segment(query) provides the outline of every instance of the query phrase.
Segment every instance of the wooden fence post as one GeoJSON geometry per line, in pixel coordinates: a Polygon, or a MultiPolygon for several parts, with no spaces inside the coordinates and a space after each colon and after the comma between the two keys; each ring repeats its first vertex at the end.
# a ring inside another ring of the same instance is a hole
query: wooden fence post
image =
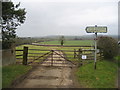
{"type": "Polygon", "coordinates": [[[51,66],[53,66],[53,52],[55,51],[51,50],[52,51],[51,58],[51,66]]]}
{"type": "Polygon", "coordinates": [[[80,66],[82,66],[82,57],[81,59],[82,55],[82,50],[80,48],[78,51],[78,59],[80,62],[80,66]]]}
{"type": "Polygon", "coordinates": [[[74,49],[74,58],[76,58],[76,49],[74,49]]]}
{"type": "Polygon", "coordinates": [[[24,47],[23,54],[23,65],[27,65],[27,61],[28,53],[28,47],[24,47]]]}

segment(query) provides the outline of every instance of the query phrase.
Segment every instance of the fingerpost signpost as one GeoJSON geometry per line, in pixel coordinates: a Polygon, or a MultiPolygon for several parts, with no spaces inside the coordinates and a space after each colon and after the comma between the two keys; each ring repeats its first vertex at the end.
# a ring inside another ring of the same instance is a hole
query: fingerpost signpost
{"type": "Polygon", "coordinates": [[[95,42],[95,52],[94,65],[94,69],[96,69],[96,65],[97,57],[97,33],[107,33],[107,27],[105,26],[100,26],[94,25],[96,26],[89,26],[85,28],[87,29],[85,29],[87,33],[95,33],[95,40],[94,38],[95,42]]]}

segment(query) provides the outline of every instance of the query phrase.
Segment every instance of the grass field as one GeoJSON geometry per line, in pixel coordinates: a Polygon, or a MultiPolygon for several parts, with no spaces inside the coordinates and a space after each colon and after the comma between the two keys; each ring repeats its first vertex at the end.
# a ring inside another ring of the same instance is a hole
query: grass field
{"type": "MultiPolygon", "coordinates": [[[[42,55],[48,52],[53,49],[57,50],[61,50],[64,51],[64,52],[67,56],[68,59],[72,61],[74,60],[74,61],[79,59],[74,59],[74,53],[74,49],[78,50],[79,49],[90,49],[90,47],[61,47],[63,46],[59,47],[49,47],[41,46],[29,45],[22,45],[15,48],[17,49],[15,50],[23,50],[23,47],[25,46],[29,48],[30,49],[36,49],[47,50],[49,51],[34,51],[36,50],[32,51],[30,50],[28,51],[29,55],[28,53],[28,60],[31,61],[29,59],[33,59],[37,58],[37,57],[42,55]],[[35,53],[44,53],[42,54],[34,54],[35,53]],[[73,52],[69,52],[69,51],[73,51],[73,52]],[[33,53],[33,54],[29,54],[32,53],[33,53]]],[[[16,55],[20,55],[24,53],[20,51],[17,51],[16,54],[16,55]]],[[[19,58],[24,58],[21,56],[17,57],[19,58]]],[[[36,60],[36,62],[41,62],[38,60],[36,60]]],[[[23,59],[19,60],[21,62],[23,61],[21,60],[23,59]]],[[[41,58],[41,60],[43,59],[45,58],[41,58]]],[[[82,42],[85,43],[85,42],[86,41],[82,42]]],[[[91,49],[93,49],[92,46],[91,49]]]]}
{"type": "MultiPolygon", "coordinates": [[[[69,41],[65,41],[64,44],[65,45],[83,45],[81,46],[90,45],[88,46],[94,45],[94,41],[92,40],[67,40],[69,41]]],[[[51,45],[60,45],[60,41],[46,41],[44,42],[39,43],[41,44],[45,44],[46,46],[46,44],[51,45]]]]}
{"type": "Polygon", "coordinates": [[[5,88],[9,87],[11,85],[12,81],[16,79],[18,77],[26,73],[27,71],[28,73],[28,69],[29,70],[33,67],[29,66],[17,65],[8,65],[10,66],[6,66],[2,67],[2,87],[5,88]]]}
{"type": "MultiPolygon", "coordinates": [[[[65,41],[64,44],[65,45],[70,45],[83,46],[94,46],[94,40],[67,40],[69,41],[65,41]]],[[[60,48],[56,48],[56,49],[64,51],[64,52],[67,56],[69,60],[73,61],[74,60],[78,60],[73,58],[74,56],[74,52],[68,52],[63,50],[70,50],[74,51],[74,49],[78,50],[79,49],[94,49],[91,47],[92,48],[88,47],[58,47],[60,48]],[[70,54],[71,54],[71,55],[70,56],[70,54]]],[[[51,45],[60,45],[60,41],[45,41],[47,42],[42,42],[39,44],[43,44],[48,45],[46,44],[51,45]]],[[[53,46],[53,48],[54,48],[54,47],[53,46]]]]}

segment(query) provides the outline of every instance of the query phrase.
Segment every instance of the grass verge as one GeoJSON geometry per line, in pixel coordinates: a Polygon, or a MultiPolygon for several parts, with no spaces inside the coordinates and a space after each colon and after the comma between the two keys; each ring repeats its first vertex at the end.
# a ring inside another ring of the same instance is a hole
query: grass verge
{"type": "Polygon", "coordinates": [[[117,60],[118,66],[120,69],[120,55],[119,55],[115,57],[115,60],[117,60]]]}
{"type": "Polygon", "coordinates": [[[97,68],[98,69],[94,70],[94,63],[91,63],[83,66],[79,68],[78,67],[78,71],[76,73],[78,80],[83,87],[88,88],[114,88],[116,87],[117,71],[117,67],[116,63],[111,62],[107,61],[99,61],[97,64],[97,68]]]}
{"type": "Polygon", "coordinates": [[[10,86],[13,80],[14,80],[18,77],[26,73],[27,71],[28,73],[28,69],[29,71],[32,67],[31,66],[17,65],[8,65],[10,66],[6,66],[2,67],[2,88],[6,88],[10,86]]]}

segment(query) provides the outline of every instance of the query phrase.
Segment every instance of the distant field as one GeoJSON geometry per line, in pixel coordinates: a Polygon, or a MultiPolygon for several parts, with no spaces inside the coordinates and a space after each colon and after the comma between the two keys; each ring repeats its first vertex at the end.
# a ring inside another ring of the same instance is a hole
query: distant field
{"type": "MultiPolygon", "coordinates": [[[[82,49],[90,49],[90,47],[61,47],[63,46],[59,47],[51,47],[53,46],[49,47],[43,46],[27,45],[22,45],[17,47],[16,46],[16,50],[20,50],[23,49],[24,46],[26,46],[30,49],[36,49],[49,50],[47,51],[40,51],[42,50],[37,51],[33,51],[29,50],[28,53],[29,51],[28,58],[28,59],[34,59],[48,52],[53,49],[58,50],[63,50],[66,55],[67,55],[68,59],[72,61],[77,60],[79,59],[74,59],[74,52],[68,52],[65,50],[69,50],[74,51],[75,48],[77,50],[81,48],[82,49]],[[42,53],[40,54],[34,54],[35,53],[42,53]],[[33,53],[33,54],[29,54],[32,53],[33,53]]],[[[73,45],[88,46],[93,46],[94,45],[94,41],[92,40],[68,40],[70,41],[65,41],[65,44],[63,45],[73,45]]],[[[42,42],[39,44],[43,44],[48,45],[46,44],[51,45],[60,45],[60,41],[45,41],[47,42],[42,42]]],[[[18,52],[20,51],[16,52],[16,55],[20,55],[24,52],[18,52]]],[[[18,56],[20,57],[16,57],[18,58],[22,58],[22,56],[18,56]]],[[[19,60],[19,61],[23,61],[21,60],[23,59],[19,60]]],[[[36,60],[36,61],[40,62],[37,60],[36,60]]],[[[43,59],[42,57],[41,59],[43,59]]],[[[30,61],[32,60],[28,60],[30,61]]]]}
{"type": "MultiPolygon", "coordinates": [[[[71,50],[74,51],[74,49],[79,49],[80,47],[46,47],[46,46],[35,46],[35,45],[21,45],[21,46],[16,47],[16,50],[23,50],[23,48],[24,46],[28,47],[29,49],[41,49],[39,51],[31,51],[31,50],[28,50],[28,53],[41,53],[41,54],[28,54],[28,59],[34,59],[34,58],[37,58],[38,56],[40,56],[50,51],[50,50],[55,49],[55,50],[71,50]],[[48,51],[41,51],[41,50],[48,50],[48,51]],[[33,56],[33,57],[29,57],[29,56],[33,56]],[[42,53],[44,53],[42,54],[42,53]]],[[[19,51],[16,52],[16,55],[21,55],[23,52],[19,51]]],[[[65,52],[66,54],[74,54],[74,52],[65,52]]],[[[71,55],[67,55],[67,56],[73,57],[73,55],[71,56],[71,55]]],[[[22,56],[19,56],[18,58],[22,58],[22,56]]],[[[20,61],[20,60],[19,61],[20,61]]]]}
{"type": "MultiPolygon", "coordinates": [[[[67,41],[67,39],[64,43],[64,45],[81,45],[85,46],[86,45],[91,45],[89,46],[94,45],[94,41],[92,40],[71,40],[67,41]]],[[[39,44],[43,44],[48,45],[46,44],[53,45],[60,45],[60,41],[44,41],[46,42],[42,42],[39,44]]]]}
{"type": "MultiPolygon", "coordinates": [[[[72,58],[74,57],[74,52],[67,52],[63,50],[70,50],[73,51],[74,51],[75,48],[77,50],[81,48],[82,49],[90,49],[90,47],[61,47],[63,46],[59,47],[51,47],[53,46],[50,47],[42,46],[28,45],[22,45],[15,48],[18,50],[23,49],[24,46],[30,47],[28,48],[31,49],[42,49],[49,50],[49,51],[52,50],[53,49],[58,50],[62,50],[64,51],[65,54],[66,54],[69,60],[73,61],[74,60],[78,60],[76,59],[72,58]]],[[[63,45],[76,45],[85,46],[89,46],[94,45],[94,41],[90,40],[73,40],[69,41],[65,41],[65,44],[63,45]]],[[[48,45],[46,44],[53,45],[60,45],[60,42],[58,41],[46,41],[48,42],[43,42],[39,44],[45,44],[48,45]]],[[[28,59],[32,59],[37,58],[37,57],[43,55],[41,54],[28,54],[28,56],[34,56],[32,57],[28,57],[28,59]]],[[[30,50],[27,52],[32,53],[43,53],[44,54],[48,52],[48,51],[31,51],[30,50]]],[[[24,52],[16,52],[16,55],[20,55],[24,52]]],[[[22,58],[22,56],[17,57],[20,58],[22,58]]]]}

